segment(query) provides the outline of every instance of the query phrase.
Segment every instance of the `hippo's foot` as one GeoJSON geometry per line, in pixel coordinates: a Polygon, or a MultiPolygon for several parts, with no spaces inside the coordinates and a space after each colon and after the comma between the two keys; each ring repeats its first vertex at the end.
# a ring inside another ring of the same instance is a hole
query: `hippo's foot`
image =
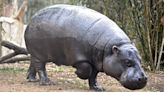
{"type": "Polygon", "coordinates": [[[89,80],[89,85],[90,89],[96,91],[101,92],[105,91],[105,89],[99,85],[98,84],[96,80],[96,79],[98,72],[96,69],[93,69],[91,76],[90,75],[88,82],[89,80]]]}
{"type": "Polygon", "coordinates": [[[106,90],[102,87],[97,85],[92,85],[94,86],[90,86],[90,89],[95,91],[102,92],[106,90]]]}
{"type": "Polygon", "coordinates": [[[48,78],[42,78],[39,83],[41,85],[54,85],[55,83],[48,78]]]}
{"type": "Polygon", "coordinates": [[[27,79],[28,82],[38,82],[40,80],[36,79],[35,75],[31,74],[28,74],[27,79]]]}
{"type": "Polygon", "coordinates": [[[40,85],[54,85],[55,83],[48,78],[47,73],[46,71],[39,70],[41,71],[38,72],[40,81],[39,82],[40,85]]]}
{"type": "Polygon", "coordinates": [[[38,82],[39,80],[35,78],[27,78],[27,81],[30,82],[38,82]]]}

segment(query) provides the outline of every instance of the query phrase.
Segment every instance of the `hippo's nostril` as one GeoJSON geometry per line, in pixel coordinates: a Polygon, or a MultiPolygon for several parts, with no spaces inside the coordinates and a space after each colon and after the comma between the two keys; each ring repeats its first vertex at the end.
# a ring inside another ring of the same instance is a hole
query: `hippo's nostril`
{"type": "Polygon", "coordinates": [[[137,79],[139,80],[137,81],[142,82],[146,82],[147,81],[147,77],[141,77],[137,79]]]}
{"type": "Polygon", "coordinates": [[[143,76],[145,76],[143,72],[142,71],[141,76],[145,77],[143,76]]]}
{"type": "Polygon", "coordinates": [[[144,79],[146,82],[148,78],[146,77],[144,77],[144,79]]]}
{"type": "Polygon", "coordinates": [[[142,81],[142,78],[138,78],[138,81],[142,81]]]}
{"type": "Polygon", "coordinates": [[[138,81],[141,82],[146,82],[147,81],[147,77],[144,72],[140,72],[140,74],[138,76],[138,81]]]}

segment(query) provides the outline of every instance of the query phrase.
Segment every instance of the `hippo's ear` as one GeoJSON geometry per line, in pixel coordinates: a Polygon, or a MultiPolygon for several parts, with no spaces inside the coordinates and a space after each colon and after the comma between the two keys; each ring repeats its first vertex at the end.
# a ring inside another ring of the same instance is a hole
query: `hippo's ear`
{"type": "Polygon", "coordinates": [[[135,45],[136,40],[134,38],[131,42],[131,43],[134,47],[135,45]]]}
{"type": "Polygon", "coordinates": [[[135,43],[133,42],[130,43],[134,46],[135,46],[135,43]]]}
{"type": "Polygon", "coordinates": [[[118,54],[120,50],[119,47],[115,46],[112,47],[112,51],[114,54],[118,54]]]}

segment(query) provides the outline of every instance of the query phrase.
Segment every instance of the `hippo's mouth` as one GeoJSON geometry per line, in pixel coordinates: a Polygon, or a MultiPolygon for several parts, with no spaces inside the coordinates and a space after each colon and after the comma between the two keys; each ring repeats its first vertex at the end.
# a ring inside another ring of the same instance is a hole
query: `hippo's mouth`
{"type": "Polygon", "coordinates": [[[120,83],[126,88],[132,90],[136,90],[141,89],[145,87],[147,83],[147,81],[135,81],[131,80],[123,81],[120,80],[120,83]]]}

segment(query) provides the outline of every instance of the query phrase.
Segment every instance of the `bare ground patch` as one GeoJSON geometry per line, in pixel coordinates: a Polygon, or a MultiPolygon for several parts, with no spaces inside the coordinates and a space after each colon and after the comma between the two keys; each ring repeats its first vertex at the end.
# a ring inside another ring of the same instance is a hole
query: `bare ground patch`
{"type": "MultiPolygon", "coordinates": [[[[27,63],[17,63],[13,64],[6,64],[0,65],[0,92],[91,92],[88,87],[88,81],[79,79],[74,73],[75,69],[65,66],[61,66],[59,67],[54,64],[50,63],[47,66],[47,67],[49,78],[55,82],[55,85],[43,86],[41,86],[37,83],[39,82],[33,83],[27,82],[26,79],[26,74],[29,64],[27,63]]],[[[98,76],[98,83],[106,89],[106,92],[164,92],[164,72],[153,73],[147,72],[149,78],[147,86],[143,89],[135,91],[133,91],[126,89],[119,84],[115,79],[105,75],[106,74],[100,73],[98,76]]]]}

